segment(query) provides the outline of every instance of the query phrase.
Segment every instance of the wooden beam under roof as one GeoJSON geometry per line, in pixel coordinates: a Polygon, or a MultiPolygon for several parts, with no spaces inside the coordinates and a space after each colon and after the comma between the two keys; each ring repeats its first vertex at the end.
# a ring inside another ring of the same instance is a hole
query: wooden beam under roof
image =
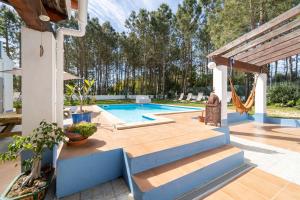
{"type": "Polygon", "coordinates": [[[264,44],[249,50],[246,52],[239,54],[233,58],[237,59],[235,60],[240,60],[244,62],[246,62],[253,59],[253,58],[257,58],[257,54],[258,56],[262,51],[266,51],[283,43],[285,43],[296,38],[300,36],[300,29],[294,31],[280,37],[265,43],[264,44]]]}
{"type": "Polygon", "coordinates": [[[71,0],[71,8],[77,10],[78,10],[79,6],[78,4],[78,0],[71,0]]]}
{"type": "Polygon", "coordinates": [[[69,9],[66,7],[69,5],[74,9],[78,9],[78,0],[0,0],[1,1],[14,7],[27,26],[28,27],[40,31],[49,31],[53,32],[52,26],[51,26],[50,22],[44,22],[39,19],[39,17],[42,13],[49,16],[51,21],[56,23],[63,20],[68,19],[69,15],[69,9]]]}
{"type": "Polygon", "coordinates": [[[28,27],[36,30],[44,32],[45,31],[53,32],[50,22],[44,22],[39,19],[40,12],[41,13],[47,13],[45,9],[41,4],[41,0],[21,0],[23,1],[15,0],[8,0],[8,1],[12,7],[13,6],[25,23],[28,27]]]}
{"type": "MultiPolygon", "coordinates": [[[[232,67],[241,71],[248,72],[254,73],[252,72],[259,73],[267,73],[267,68],[264,66],[260,66],[248,63],[242,62],[243,61],[234,60],[234,63],[232,67]]],[[[218,65],[224,65],[229,67],[230,64],[229,59],[222,56],[215,56],[211,59],[218,65]]]]}
{"type": "MultiPolygon", "coordinates": [[[[255,63],[260,61],[271,55],[272,54],[277,53],[279,54],[284,52],[281,52],[285,49],[292,48],[296,45],[300,45],[300,35],[297,36],[299,37],[296,37],[290,40],[284,42],[272,47],[272,48],[265,49],[264,51],[257,52],[257,53],[244,59],[238,59],[244,62],[255,63]]],[[[255,49],[254,51],[256,51],[255,49]]]]}
{"type": "Polygon", "coordinates": [[[268,22],[255,29],[231,42],[217,50],[209,54],[208,57],[212,57],[212,56],[224,54],[238,46],[245,42],[246,42],[258,36],[284,22],[300,14],[300,3],[299,5],[280,15],[268,22]]]}
{"type": "Polygon", "coordinates": [[[297,44],[296,44],[280,51],[275,52],[265,57],[258,59],[260,60],[254,60],[256,61],[252,63],[255,63],[257,65],[265,65],[279,60],[284,59],[288,57],[293,56],[300,53],[300,47],[299,43],[297,44]]]}
{"type": "Polygon", "coordinates": [[[279,28],[267,33],[266,34],[251,41],[231,51],[224,55],[226,57],[231,57],[250,49],[256,47],[256,46],[268,41],[280,35],[288,32],[300,26],[300,18],[297,18],[297,19],[284,25],[280,27],[279,28]]]}

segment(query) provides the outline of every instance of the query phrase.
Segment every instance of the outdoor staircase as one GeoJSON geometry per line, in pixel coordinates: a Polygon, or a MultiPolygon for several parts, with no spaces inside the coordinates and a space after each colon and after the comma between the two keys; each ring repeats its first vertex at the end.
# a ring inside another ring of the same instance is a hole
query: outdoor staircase
{"type": "Polygon", "coordinates": [[[154,142],[125,148],[125,158],[127,169],[128,182],[131,187],[135,200],[172,200],[180,197],[184,194],[196,188],[203,186],[221,176],[228,173],[244,164],[244,158],[243,151],[226,143],[225,134],[214,131],[207,131],[207,133],[195,134],[189,134],[174,138],[170,138],[167,140],[154,142]]]}

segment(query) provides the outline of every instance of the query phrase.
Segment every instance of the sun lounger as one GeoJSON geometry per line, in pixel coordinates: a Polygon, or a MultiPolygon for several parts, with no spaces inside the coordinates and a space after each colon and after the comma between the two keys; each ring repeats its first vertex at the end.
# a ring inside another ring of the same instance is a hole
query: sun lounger
{"type": "Polygon", "coordinates": [[[184,93],[181,93],[179,98],[177,99],[179,100],[176,99],[172,101],[182,101],[184,97],[184,93]]]}
{"type": "Polygon", "coordinates": [[[188,101],[190,101],[192,97],[192,93],[188,93],[187,98],[185,100],[181,100],[181,102],[188,101]]]}
{"type": "Polygon", "coordinates": [[[193,102],[198,102],[202,100],[203,98],[203,93],[201,92],[199,92],[195,100],[190,101],[193,102]]]}

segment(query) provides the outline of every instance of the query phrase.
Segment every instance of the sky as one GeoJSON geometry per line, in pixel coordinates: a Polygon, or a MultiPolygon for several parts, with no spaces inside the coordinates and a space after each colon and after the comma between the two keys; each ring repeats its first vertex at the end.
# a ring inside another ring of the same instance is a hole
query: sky
{"type": "Polygon", "coordinates": [[[179,4],[184,0],[89,0],[88,11],[91,17],[98,17],[100,24],[108,20],[117,32],[126,31],[125,25],[125,21],[129,16],[133,10],[137,12],[142,8],[144,8],[150,11],[155,10],[163,3],[165,3],[169,5],[173,12],[176,12],[178,4],[179,4]]]}

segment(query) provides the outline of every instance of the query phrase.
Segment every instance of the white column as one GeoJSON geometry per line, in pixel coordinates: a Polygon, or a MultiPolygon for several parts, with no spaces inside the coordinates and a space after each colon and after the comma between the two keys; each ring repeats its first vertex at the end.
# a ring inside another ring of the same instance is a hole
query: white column
{"type": "MultiPolygon", "coordinates": [[[[57,58],[56,56],[57,62],[56,69],[56,115],[58,126],[63,127],[63,119],[64,97],[64,82],[63,78],[64,68],[64,55],[63,38],[60,40],[61,39],[57,39],[56,44],[57,45],[56,54],[57,58]]],[[[62,35],[61,35],[61,37],[65,37],[62,35]]]]}
{"type": "Polygon", "coordinates": [[[27,135],[31,133],[33,129],[37,127],[42,120],[46,120],[48,122],[56,122],[55,90],[56,84],[56,42],[52,32],[40,32],[24,27],[21,30],[22,47],[21,51],[22,55],[22,99],[23,103],[22,110],[22,134],[27,135]],[[40,51],[41,39],[44,51],[43,56],[40,56],[40,51]]]}
{"type": "Polygon", "coordinates": [[[213,85],[215,92],[216,96],[217,95],[221,101],[221,126],[223,127],[228,125],[227,122],[227,66],[221,65],[219,65],[213,69],[213,85]]]}
{"type": "Polygon", "coordinates": [[[263,73],[265,74],[256,74],[257,78],[257,80],[255,92],[255,114],[258,116],[264,116],[266,113],[266,107],[267,101],[266,97],[267,87],[267,74],[263,73]]]}

